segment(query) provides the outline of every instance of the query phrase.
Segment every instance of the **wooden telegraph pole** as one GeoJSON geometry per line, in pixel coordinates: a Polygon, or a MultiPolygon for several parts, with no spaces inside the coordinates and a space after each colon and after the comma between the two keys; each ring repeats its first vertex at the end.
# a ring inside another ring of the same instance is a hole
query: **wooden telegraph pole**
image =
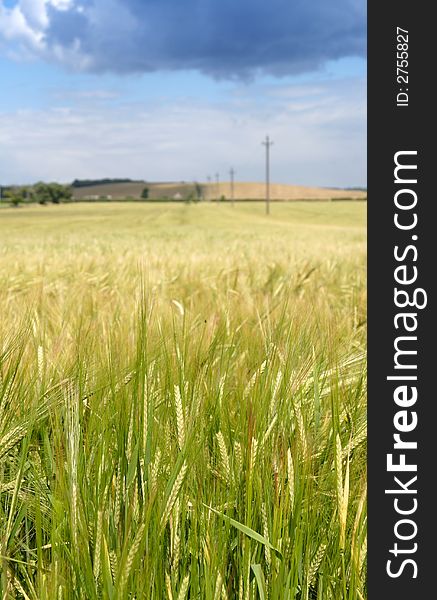
{"type": "Polygon", "coordinates": [[[268,135],[267,134],[266,139],[262,144],[266,147],[266,214],[269,215],[270,213],[270,148],[273,144],[268,135]]]}
{"type": "Polygon", "coordinates": [[[218,172],[216,174],[216,199],[217,203],[219,202],[220,198],[220,176],[218,172]]]}
{"type": "Polygon", "coordinates": [[[230,170],[230,180],[231,194],[231,198],[232,206],[234,206],[234,179],[235,171],[232,167],[230,170]]]}

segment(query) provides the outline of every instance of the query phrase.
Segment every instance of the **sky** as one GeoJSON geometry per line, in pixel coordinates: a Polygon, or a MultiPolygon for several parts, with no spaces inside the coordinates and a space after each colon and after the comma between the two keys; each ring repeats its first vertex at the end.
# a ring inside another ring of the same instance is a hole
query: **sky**
{"type": "Polygon", "coordinates": [[[232,166],[239,181],[261,181],[264,176],[264,149],[261,143],[268,133],[274,142],[271,152],[271,179],[279,183],[344,187],[366,186],[366,4],[364,0],[153,0],[0,0],[0,185],[35,182],[39,180],[69,182],[76,178],[126,177],[151,181],[204,181],[219,174],[221,180],[227,180],[232,166]]]}

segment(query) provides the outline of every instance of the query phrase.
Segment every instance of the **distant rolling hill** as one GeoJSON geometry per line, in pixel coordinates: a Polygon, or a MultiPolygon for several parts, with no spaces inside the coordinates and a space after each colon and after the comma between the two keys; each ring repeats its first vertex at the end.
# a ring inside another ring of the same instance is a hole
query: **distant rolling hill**
{"type": "MultiPolygon", "coordinates": [[[[110,183],[77,187],[73,187],[73,198],[77,200],[90,200],[107,199],[114,200],[127,198],[140,199],[142,192],[146,187],[149,191],[149,200],[169,199],[180,200],[199,197],[205,200],[212,200],[223,197],[230,201],[231,197],[231,182],[211,183],[153,183],[136,181],[134,182],[110,183]]],[[[300,186],[281,184],[270,184],[270,196],[272,200],[282,201],[301,200],[364,199],[368,196],[365,191],[352,189],[338,189],[300,186]]],[[[263,200],[265,196],[265,183],[235,182],[234,187],[234,200],[263,200]]]]}

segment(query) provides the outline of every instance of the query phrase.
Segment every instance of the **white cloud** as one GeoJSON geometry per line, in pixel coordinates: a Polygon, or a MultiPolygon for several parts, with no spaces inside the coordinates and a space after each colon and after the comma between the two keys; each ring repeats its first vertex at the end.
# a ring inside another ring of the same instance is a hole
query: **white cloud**
{"type": "Polygon", "coordinates": [[[236,168],[238,180],[261,180],[263,176],[263,152],[261,141],[268,132],[276,143],[272,149],[272,178],[277,181],[301,184],[330,185],[362,185],[366,183],[366,109],[362,81],[353,92],[336,88],[334,83],[317,86],[317,94],[309,85],[307,97],[301,89],[297,94],[291,89],[265,104],[239,96],[215,107],[192,99],[183,101],[179,99],[153,104],[131,103],[118,100],[116,105],[111,104],[111,94],[101,90],[73,98],[62,97],[63,107],[0,114],[0,142],[4,155],[0,162],[0,183],[31,182],[39,179],[69,181],[74,178],[125,177],[161,180],[203,180],[219,170],[225,178],[231,164],[236,168]]]}
{"type": "Polygon", "coordinates": [[[35,49],[41,48],[43,37],[43,33],[39,27],[32,27],[32,25],[26,17],[19,5],[18,5],[10,9],[0,6],[0,27],[1,35],[7,40],[12,40],[26,44],[35,49]]]}
{"type": "Polygon", "coordinates": [[[20,0],[19,4],[16,8],[20,11],[29,26],[37,30],[43,30],[49,26],[49,20],[47,12],[47,0],[20,0]]]}
{"type": "Polygon", "coordinates": [[[4,6],[2,1],[0,0],[0,42],[2,37],[7,43],[7,52],[9,56],[16,59],[40,57],[50,59],[79,70],[86,70],[90,64],[90,58],[81,53],[81,45],[79,40],[74,40],[72,44],[62,45],[53,40],[47,41],[47,35],[51,24],[49,10],[54,9],[60,13],[65,12],[74,8],[74,0],[19,0],[17,4],[10,8],[4,6]]]}

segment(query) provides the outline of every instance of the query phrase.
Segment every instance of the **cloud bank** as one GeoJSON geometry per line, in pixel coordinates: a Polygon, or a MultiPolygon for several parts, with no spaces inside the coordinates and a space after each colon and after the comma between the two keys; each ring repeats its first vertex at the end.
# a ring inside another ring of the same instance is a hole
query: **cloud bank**
{"type": "Polygon", "coordinates": [[[72,90],[70,97],[66,92],[57,107],[0,112],[0,182],[4,184],[30,182],[40,179],[70,182],[75,178],[130,177],[136,179],[202,181],[220,171],[221,180],[227,180],[230,166],[235,167],[238,181],[255,181],[264,179],[264,149],[261,143],[268,131],[274,141],[272,152],[272,179],[277,182],[329,186],[366,185],[366,114],[365,81],[357,78],[352,86],[349,81],[334,81],[288,86],[278,84],[267,87],[258,86],[256,99],[243,84],[223,102],[214,104],[193,98],[174,98],[132,101],[128,96],[113,104],[110,92],[103,90],[89,90],[85,96],[72,90]]]}
{"type": "Polygon", "coordinates": [[[18,0],[15,4],[8,0],[0,0],[0,39],[5,51],[16,56],[39,57],[78,71],[129,73],[165,70],[195,70],[216,78],[249,78],[258,74],[285,75],[314,70],[327,61],[350,56],[364,56],[366,51],[366,3],[362,0],[100,0],[18,0]]]}

